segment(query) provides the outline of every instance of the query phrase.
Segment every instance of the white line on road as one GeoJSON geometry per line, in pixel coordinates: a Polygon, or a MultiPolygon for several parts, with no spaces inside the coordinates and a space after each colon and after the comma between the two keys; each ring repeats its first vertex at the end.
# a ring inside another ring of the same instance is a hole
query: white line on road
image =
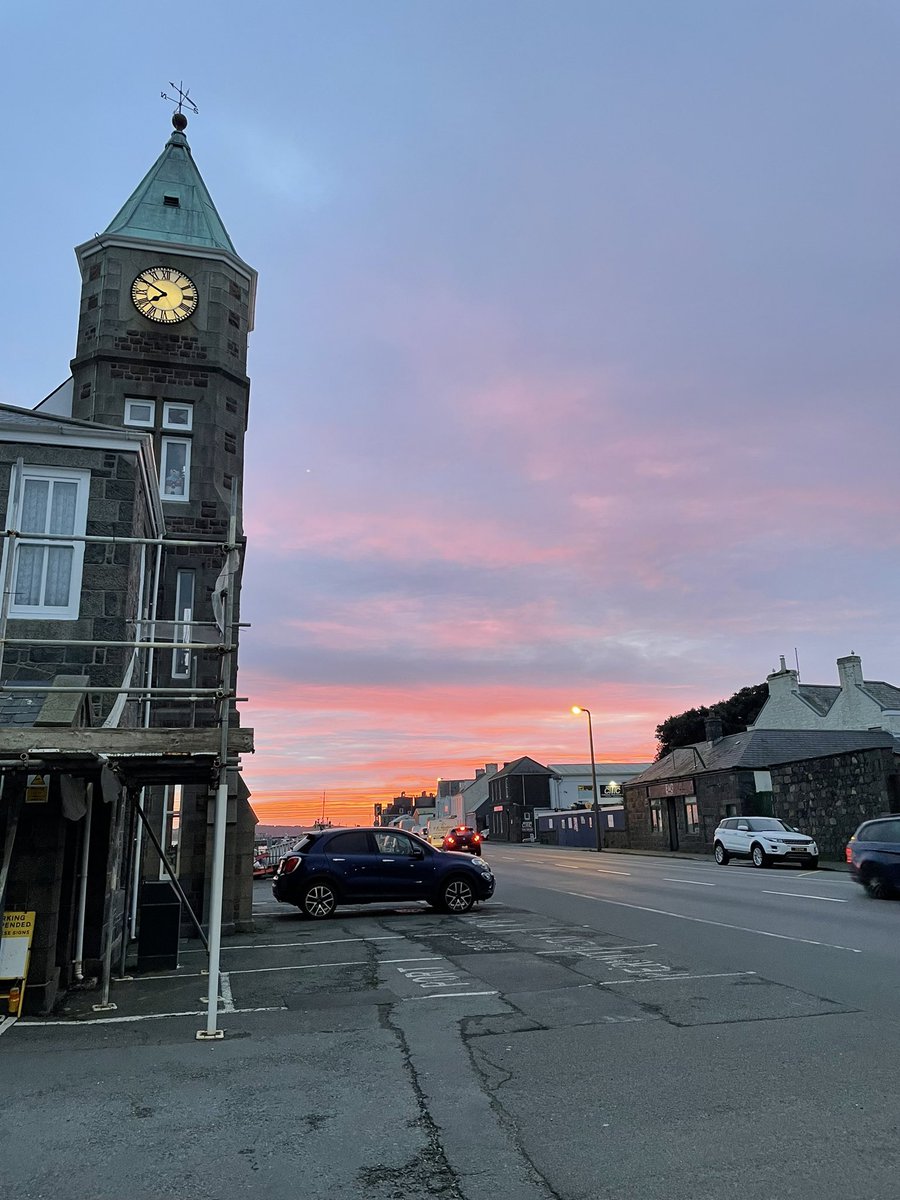
{"type": "Polygon", "coordinates": [[[535,952],[536,955],[557,955],[565,953],[588,954],[596,953],[599,954],[616,954],[620,952],[635,950],[639,949],[656,948],[659,943],[649,943],[645,944],[620,946],[597,946],[595,950],[587,951],[570,951],[563,949],[548,950],[535,952]]]}
{"type": "Polygon", "coordinates": [[[612,869],[595,868],[595,873],[620,875],[625,876],[630,876],[632,872],[620,871],[612,869]]]}
{"type": "Polygon", "coordinates": [[[0,1020],[0,1036],[16,1023],[16,1017],[10,1016],[0,1020]]]}
{"type": "Polygon", "coordinates": [[[686,883],[698,886],[706,886],[711,887],[717,885],[705,881],[701,881],[686,879],[680,879],[669,877],[662,877],[663,880],[673,882],[686,883]]]}
{"type": "MultiPolygon", "coordinates": [[[[64,1026],[70,1028],[85,1028],[100,1024],[117,1023],[129,1023],[166,1018],[205,1016],[207,1012],[206,1008],[200,1010],[144,1014],[124,1016],[68,1020],[26,1021],[17,1021],[19,1028],[41,1029],[53,1026],[64,1026]]],[[[278,1012],[287,1011],[286,1005],[268,1007],[234,1008],[233,1015],[261,1012],[278,1012]]]]}
{"type": "Polygon", "coordinates": [[[774,891],[762,889],[763,894],[769,894],[781,896],[787,896],[797,898],[817,900],[839,903],[845,903],[849,901],[844,899],[840,899],[796,893],[791,893],[779,891],[774,891]]]}
{"type": "Polygon", "coordinates": [[[567,891],[562,893],[596,902],[674,918],[758,935],[793,942],[841,950],[859,954],[863,952],[859,949],[776,933],[687,915],[589,895],[567,891]]]}
{"type": "Polygon", "coordinates": [[[596,986],[614,986],[649,983],[669,982],[675,980],[694,980],[756,975],[755,971],[700,974],[693,975],[687,974],[674,974],[666,976],[652,977],[637,979],[627,979],[608,981],[598,981],[596,986]]]}
{"type": "Polygon", "coordinates": [[[499,991],[477,991],[457,993],[438,993],[421,996],[415,996],[405,997],[404,1000],[414,1001],[429,1000],[437,998],[451,998],[477,996],[483,996],[498,995],[499,991]]]}
{"type": "MultiPolygon", "coordinates": [[[[381,935],[369,938],[362,937],[299,941],[287,943],[265,943],[232,945],[228,944],[222,945],[222,950],[264,950],[276,948],[291,948],[349,943],[376,942],[391,940],[402,940],[404,935],[381,935]]],[[[181,955],[196,954],[208,954],[205,949],[182,950],[181,955]]]]}

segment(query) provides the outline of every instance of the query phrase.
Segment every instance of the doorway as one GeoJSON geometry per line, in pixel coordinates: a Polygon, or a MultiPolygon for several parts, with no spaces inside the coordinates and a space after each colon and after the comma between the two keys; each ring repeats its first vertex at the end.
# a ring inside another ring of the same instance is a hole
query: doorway
{"type": "Polygon", "coordinates": [[[676,799],[668,796],[667,801],[668,829],[669,835],[669,849],[676,852],[679,848],[679,842],[676,799]]]}

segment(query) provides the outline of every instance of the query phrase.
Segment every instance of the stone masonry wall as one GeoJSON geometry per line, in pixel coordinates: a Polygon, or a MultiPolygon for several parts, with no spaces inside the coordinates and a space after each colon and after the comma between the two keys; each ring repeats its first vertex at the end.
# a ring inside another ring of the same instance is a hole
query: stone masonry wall
{"type": "Polygon", "coordinates": [[[823,859],[843,860],[846,843],[862,821],[892,811],[900,811],[897,798],[898,769],[896,758],[888,748],[849,753],[771,768],[774,814],[816,839],[823,859]]]}

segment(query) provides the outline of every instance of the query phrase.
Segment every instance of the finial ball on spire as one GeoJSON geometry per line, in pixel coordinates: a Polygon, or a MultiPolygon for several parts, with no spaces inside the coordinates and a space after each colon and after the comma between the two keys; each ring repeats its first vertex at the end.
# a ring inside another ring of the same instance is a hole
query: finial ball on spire
{"type": "Polygon", "coordinates": [[[174,128],[179,132],[183,132],[187,125],[187,118],[182,112],[175,112],[172,117],[172,123],[174,128]]]}

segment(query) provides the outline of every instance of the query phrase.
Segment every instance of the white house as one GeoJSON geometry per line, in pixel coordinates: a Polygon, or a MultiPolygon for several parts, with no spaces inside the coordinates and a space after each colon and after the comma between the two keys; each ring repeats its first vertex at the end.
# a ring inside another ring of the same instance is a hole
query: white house
{"type": "Polygon", "coordinates": [[[883,729],[900,737],[900,688],[882,681],[864,680],[860,656],[853,654],[837,659],[839,685],[800,684],[797,670],[786,668],[784,656],[780,659],[780,668],[767,677],[769,695],[752,728],[757,729],[804,730],[862,730],[883,729]]]}
{"type": "MultiPolygon", "coordinates": [[[[556,777],[550,780],[551,808],[556,809],[570,809],[578,802],[592,807],[594,799],[591,763],[581,764],[547,764],[556,777]]],[[[596,762],[596,774],[600,805],[617,805],[622,803],[622,786],[651,766],[651,762],[627,763],[596,762]]]]}

